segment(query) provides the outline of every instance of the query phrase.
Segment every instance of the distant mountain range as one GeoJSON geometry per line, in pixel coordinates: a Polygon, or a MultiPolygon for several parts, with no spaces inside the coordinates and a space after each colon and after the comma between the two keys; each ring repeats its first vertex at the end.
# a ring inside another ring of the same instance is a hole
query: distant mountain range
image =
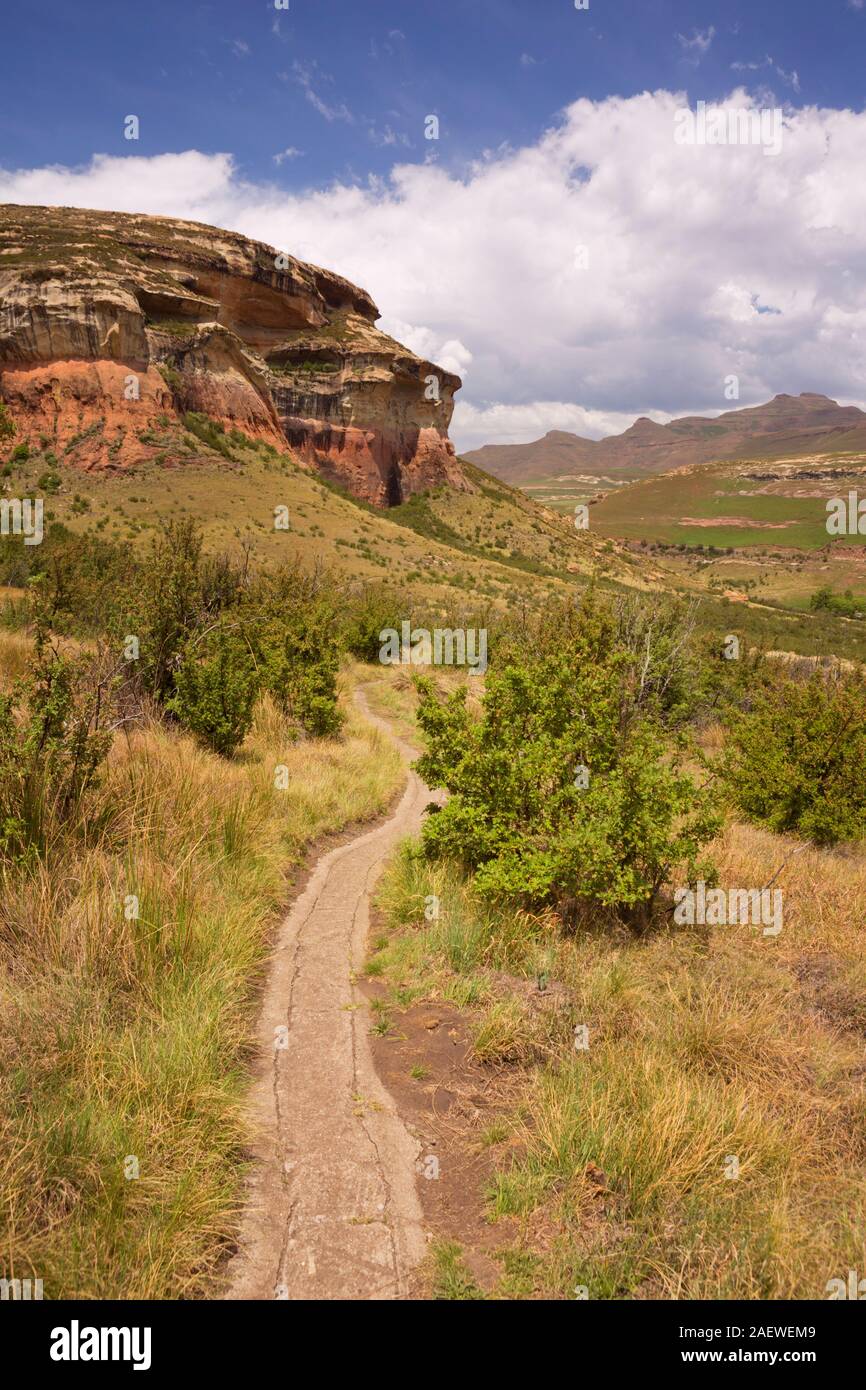
{"type": "Polygon", "coordinates": [[[687,464],[741,458],[769,458],[866,449],[866,413],[856,407],[843,407],[825,395],[805,392],[797,396],[781,394],[761,406],[728,411],[715,418],[684,416],[662,426],[643,416],[621,434],[594,441],[569,432],[553,431],[528,444],[488,445],[463,455],[471,462],[518,488],[528,482],[571,475],[614,476],[623,469],[642,474],[661,472],[687,464]]]}

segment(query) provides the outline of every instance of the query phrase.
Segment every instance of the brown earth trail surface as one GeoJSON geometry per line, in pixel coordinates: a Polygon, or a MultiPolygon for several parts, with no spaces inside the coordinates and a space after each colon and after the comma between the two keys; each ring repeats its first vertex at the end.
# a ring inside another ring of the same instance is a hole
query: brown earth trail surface
{"type": "MultiPolygon", "coordinates": [[[[402,837],[417,832],[432,794],[412,771],[395,812],[383,823],[319,858],[306,887],[283,922],[268,980],[259,1025],[260,1060],[250,1100],[256,1136],[249,1199],[238,1250],[228,1268],[230,1299],[395,1299],[407,1295],[410,1273],[425,1254],[426,1240],[415,1182],[420,1145],[408,1132],[374,1068],[369,1041],[371,1018],[367,1002],[353,980],[364,964],[371,892],[387,857],[402,837]]],[[[390,726],[371,714],[361,694],[356,696],[367,718],[391,736],[390,726]]],[[[408,760],[414,751],[396,740],[408,760]]]]}

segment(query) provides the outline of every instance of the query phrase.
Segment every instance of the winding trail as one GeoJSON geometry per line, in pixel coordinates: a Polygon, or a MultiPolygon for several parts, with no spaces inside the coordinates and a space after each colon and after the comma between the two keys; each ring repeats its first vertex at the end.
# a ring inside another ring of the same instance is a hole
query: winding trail
{"type": "MultiPolygon", "coordinates": [[[[265,991],[258,1028],[260,1053],[249,1103],[256,1142],[238,1252],[228,1265],[228,1299],[395,1299],[407,1295],[410,1273],[426,1252],[426,1241],[415,1183],[419,1146],[407,1131],[374,1068],[369,1044],[370,1010],[352,979],[364,962],[372,888],[397,840],[418,830],[431,794],[412,770],[396,811],[382,824],[323,855],[281,927],[265,991]]],[[[415,752],[393,734],[390,724],[372,714],[361,691],[354,695],[366,718],[395,741],[408,762],[415,752]]]]}

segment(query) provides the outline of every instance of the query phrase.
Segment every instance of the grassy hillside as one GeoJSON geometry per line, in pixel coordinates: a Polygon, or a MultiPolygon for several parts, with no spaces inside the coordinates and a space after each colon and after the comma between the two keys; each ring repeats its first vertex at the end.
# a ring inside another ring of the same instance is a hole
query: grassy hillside
{"type": "MultiPolygon", "coordinates": [[[[211,435],[206,424],[199,431],[216,442],[187,434],[186,463],[168,467],[161,459],[170,432],[146,446],[151,456],[132,470],[89,473],[58,461],[51,450],[6,464],[5,488],[12,497],[30,491],[45,498],[46,519],[144,551],[163,520],[192,517],[202,525],[208,548],[237,550],[246,543],[263,564],[299,557],[306,566],[323,565],[360,581],[385,581],[413,601],[446,613],[487,606],[504,613],[521,604],[536,610],[550,594],[582,587],[592,576],[603,586],[702,593],[702,626],[720,638],[733,630],[752,643],[807,654],[852,656],[864,653],[862,628],[845,620],[807,612],[809,595],[829,577],[834,587],[866,589],[863,547],[844,545],[827,552],[776,552],[765,539],[763,558],[753,550],[712,559],[693,548],[677,555],[662,538],[659,551],[638,543],[680,531],[669,521],[682,480],[692,489],[691,509],[717,505],[705,468],[623,488],[614,520],[611,499],[590,508],[590,531],[575,530],[569,502],[565,516],[464,461],[474,492],[438,489],[383,513],[331,487],[290,457],[237,436],[211,435]],[[288,508],[289,530],[273,528],[277,507],[288,508]],[[741,596],[760,601],[747,608],[723,596],[739,589],[741,596]],[[774,612],[767,603],[796,611],[774,612]],[[620,531],[625,541],[606,533],[620,531]]],[[[711,544],[712,530],[696,528],[699,544],[711,544]]],[[[20,555],[20,543],[9,537],[6,555],[20,555]]],[[[26,558],[36,564],[39,552],[35,546],[26,558]]],[[[797,505],[822,506],[811,498],[797,505]]],[[[770,503],[783,508],[784,497],[770,503]]]]}
{"type": "Polygon", "coordinates": [[[611,492],[590,508],[590,526],[595,535],[626,541],[634,554],[649,558],[664,574],[663,584],[711,597],[742,613],[735,621],[765,635],[770,647],[862,657],[866,651],[864,623],[810,611],[810,599],[825,586],[835,595],[853,594],[856,607],[866,608],[866,548],[860,535],[830,537],[826,531],[827,499],[866,489],[866,461],[861,453],[767,462],[758,458],[679,469],[611,492]]]}
{"type": "MultiPolygon", "coordinates": [[[[859,487],[862,495],[866,481],[866,459],[862,454],[840,455],[836,454],[774,464],[755,459],[682,468],[610,493],[592,508],[592,529],[599,535],[623,538],[655,540],[673,544],[737,547],[779,545],[811,551],[828,545],[826,501],[859,487]]],[[[862,547],[862,536],[840,537],[837,545],[862,547]]]]}
{"type": "Polygon", "coordinates": [[[528,496],[554,511],[566,515],[573,516],[576,505],[621,489],[645,476],[638,470],[623,468],[614,475],[600,471],[596,473],[576,469],[555,477],[529,478],[519,485],[528,496]]]}
{"type": "Polygon", "coordinates": [[[183,466],[166,466],[163,455],[178,447],[167,424],[164,436],[153,436],[142,464],[118,472],[85,472],[58,460],[50,448],[25,460],[6,464],[6,492],[17,497],[31,490],[45,497],[46,519],[134,546],[144,545],[162,519],[192,517],[202,525],[209,549],[234,548],[250,542],[263,563],[299,556],[306,564],[323,564],[361,580],[385,580],[447,607],[462,596],[509,606],[519,599],[536,605],[553,586],[595,573],[642,588],[652,583],[652,566],[639,566],[612,542],[596,539],[467,463],[465,469],[476,490],[465,494],[443,488],[412,499],[386,513],[373,508],[324,483],[318,475],[267,446],[255,445],[238,435],[216,434],[212,448],[204,438],[190,438],[183,466]],[[275,529],[276,508],[288,508],[288,529],[275,529]]]}

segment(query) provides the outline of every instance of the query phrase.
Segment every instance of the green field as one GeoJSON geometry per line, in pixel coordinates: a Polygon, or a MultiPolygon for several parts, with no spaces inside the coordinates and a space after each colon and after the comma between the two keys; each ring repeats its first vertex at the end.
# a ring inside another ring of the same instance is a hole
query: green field
{"type": "Polygon", "coordinates": [[[807,550],[823,548],[832,538],[837,545],[863,546],[862,537],[829,538],[826,528],[826,499],[846,495],[850,489],[866,491],[866,469],[861,456],[850,459],[825,455],[822,463],[800,460],[801,468],[790,468],[790,481],[786,482],[783,468],[753,460],[695,466],[634,483],[627,488],[609,493],[591,509],[591,527],[598,535],[630,539],[656,540],[671,544],[733,548],[777,546],[807,550]],[[764,475],[777,471],[781,477],[777,484],[762,481],[764,475]],[[797,476],[805,470],[824,475],[805,481],[797,476]]]}
{"type": "Polygon", "coordinates": [[[614,493],[644,476],[639,470],[617,470],[616,476],[566,475],[555,478],[530,479],[521,484],[521,489],[529,496],[555,512],[572,516],[576,505],[587,502],[603,494],[614,493]]]}

